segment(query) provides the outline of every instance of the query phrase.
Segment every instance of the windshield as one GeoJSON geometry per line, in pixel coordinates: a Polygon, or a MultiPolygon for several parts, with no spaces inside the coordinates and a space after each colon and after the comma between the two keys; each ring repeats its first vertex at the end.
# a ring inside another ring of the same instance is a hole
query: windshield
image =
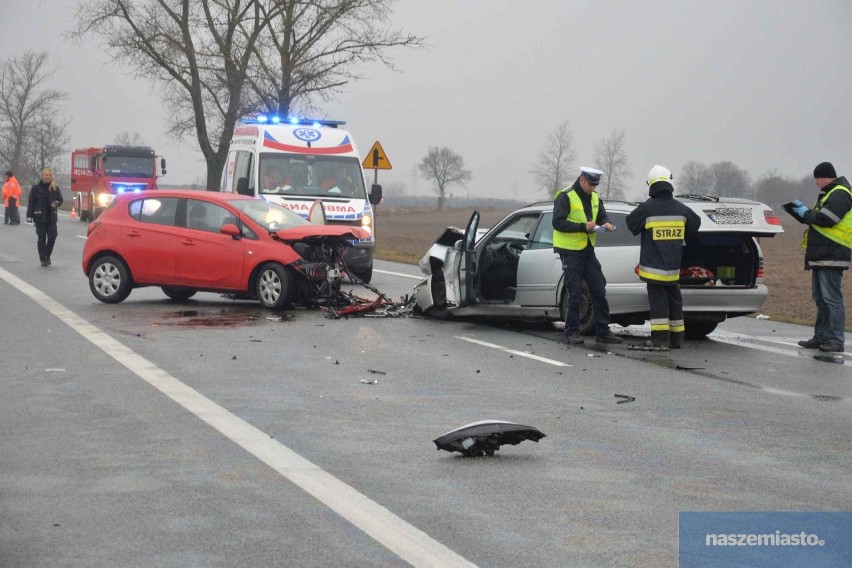
{"type": "Polygon", "coordinates": [[[149,178],[154,176],[154,170],[155,162],[152,157],[129,157],[117,155],[109,155],[103,158],[104,166],[104,171],[106,175],[117,177],[149,178]]]}
{"type": "Polygon", "coordinates": [[[364,183],[358,159],[351,157],[278,154],[263,153],[260,158],[259,194],[267,194],[324,197],[336,197],[366,199],[364,183]]]}
{"type": "Polygon", "coordinates": [[[240,210],[258,224],[270,231],[274,231],[311,224],[309,222],[290,210],[273,203],[260,199],[252,199],[250,200],[236,200],[231,202],[233,206],[240,210]]]}

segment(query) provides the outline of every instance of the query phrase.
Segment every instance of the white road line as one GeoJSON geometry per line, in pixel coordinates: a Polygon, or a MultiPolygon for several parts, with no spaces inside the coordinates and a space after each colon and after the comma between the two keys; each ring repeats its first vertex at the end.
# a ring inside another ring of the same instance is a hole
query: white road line
{"type": "Polygon", "coordinates": [[[469,337],[465,336],[454,336],[455,338],[482,346],[503,351],[512,354],[561,367],[571,367],[572,365],[567,363],[546,358],[529,353],[508,348],[469,337]]]}
{"type": "Polygon", "coordinates": [[[469,567],[475,565],[356,490],[261,431],[181,382],[42,292],[0,267],[0,277],[54,315],[93,344],[164,394],[328,507],[413,566],[434,567],[460,566],[469,567]]]}
{"type": "Polygon", "coordinates": [[[87,236],[79,235],[74,235],[78,238],[82,238],[80,239],[86,240],[87,238],[87,236]]]}
{"type": "MultiPolygon", "coordinates": [[[[722,331],[715,331],[708,336],[709,339],[724,343],[768,352],[793,357],[799,357],[803,356],[800,351],[804,349],[795,344],[763,336],[752,336],[744,334],[722,331]],[[746,340],[751,340],[790,346],[796,348],[795,350],[784,349],[753,343],[746,340]]],[[[825,353],[829,355],[837,355],[852,356],[852,353],[846,352],[838,352],[836,353],[825,353]]],[[[813,351],[813,355],[824,353],[817,350],[808,350],[813,351]]]]}
{"type": "Polygon", "coordinates": [[[389,275],[402,277],[421,280],[425,277],[423,276],[418,276],[401,273],[395,272],[376,269],[374,267],[373,272],[389,275]]]}

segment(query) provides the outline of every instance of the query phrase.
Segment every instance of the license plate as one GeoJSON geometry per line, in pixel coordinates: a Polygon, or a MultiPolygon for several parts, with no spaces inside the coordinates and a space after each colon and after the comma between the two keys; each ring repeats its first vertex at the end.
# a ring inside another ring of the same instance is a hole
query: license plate
{"type": "Polygon", "coordinates": [[[749,225],[753,224],[753,214],[751,208],[725,208],[723,209],[718,209],[708,216],[716,223],[726,225],[749,225]]]}

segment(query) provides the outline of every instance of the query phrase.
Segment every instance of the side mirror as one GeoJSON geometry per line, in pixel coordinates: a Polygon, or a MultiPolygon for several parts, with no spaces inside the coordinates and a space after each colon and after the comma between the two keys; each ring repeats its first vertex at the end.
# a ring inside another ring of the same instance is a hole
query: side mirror
{"type": "Polygon", "coordinates": [[[240,229],[236,225],[231,223],[228,223],[221,226],[220,231],[222,233],[230,236],[236,240],[240,238],[241,234],[240,229]]]}
{"type": "Polygon", "coordinates": [[[236,190],[238,194],[243,195],[251,196],[253,194],[249,190],[249,177],[241,177],[237,179],[236,190]]]}
{"type": "Polygon", "coordinates": [[[372,184],[371,189],[369,196],[369,200],[372,205],[378,205],[382,200],[382,186],[378,184],[372,184]]]}
{"type": "Polygon", "coordinates": [[[165,158],[161,158],[160,163],[162,175],[166,175],[166,162],[165,158]]]}

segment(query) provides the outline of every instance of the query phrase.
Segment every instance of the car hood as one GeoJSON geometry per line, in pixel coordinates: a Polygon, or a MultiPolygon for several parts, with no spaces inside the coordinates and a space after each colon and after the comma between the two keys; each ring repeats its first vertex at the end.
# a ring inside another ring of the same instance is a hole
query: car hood
{"type": "Polygon", "coordinates": [[[368,232],[358,227],[337,225],[306,225],[304,226],[294,227],[277,231],[275,234],[281,241],[298,241],[306,238],[315,237],[350,237],[357,240],[365,239],[370,236],[368,232]]]}

